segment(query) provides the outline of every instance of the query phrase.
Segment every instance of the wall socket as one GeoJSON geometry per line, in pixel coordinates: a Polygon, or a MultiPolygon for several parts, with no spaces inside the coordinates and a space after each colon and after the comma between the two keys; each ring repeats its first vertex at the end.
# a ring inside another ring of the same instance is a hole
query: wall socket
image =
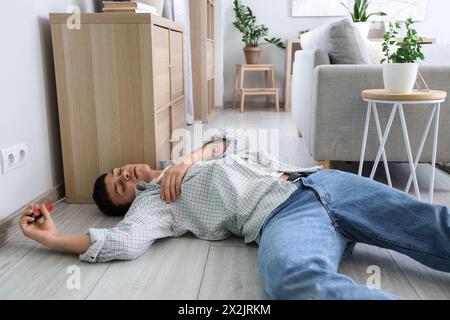
{"type": "Polygon", "coordinates": [[[25,143],[21,143],[14,146],[9,147],[0,150],[1,156],[1,164],[2,174],[5,174],[22,166],[28,163],[28,147],[25,143]]]}

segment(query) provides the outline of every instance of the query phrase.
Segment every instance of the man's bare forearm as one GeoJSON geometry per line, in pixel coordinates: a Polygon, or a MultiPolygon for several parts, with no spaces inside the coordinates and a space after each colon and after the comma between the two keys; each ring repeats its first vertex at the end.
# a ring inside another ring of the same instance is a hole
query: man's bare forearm
{"type": "Polygon", "coordinates": [[[184,163],[189,164],[193,164],[209,159],[209,158],[221,156],[225,151],[227,147],[228,142],[224,139],[223,140],[219,140],[208,144],[204,146],[200,149],[196,151],[195,151],[189,156],[183,160],[184,163]]]}
{"type": "Polygon", "coordinates": [[[47,239],[43,244],[50,249],[60,251],[77,254],[84,254],[89,248],[93,244],[89,235],[63,235],[57,234],[59,235],[54,235],[47,239]]]}

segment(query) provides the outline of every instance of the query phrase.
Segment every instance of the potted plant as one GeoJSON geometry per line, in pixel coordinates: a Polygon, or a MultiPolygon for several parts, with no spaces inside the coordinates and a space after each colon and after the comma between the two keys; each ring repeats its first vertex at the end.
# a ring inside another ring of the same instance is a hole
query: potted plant
{"type": "Polygon", "coordinates": [[[417,78],[418,69],[418,65],[417,61],[425,59],[424,55],[422,51],[422,45],[423,39],[418,35],[416,30],[411,27],[415,22],[410,18],[405,22],[406,30],[406,36],[400,41],[398,41],[399,31],[402,29],[400,23],[390,24],[387,32],[384,37],[384,41],[382,45],[382,49],[385,56],[381,63],[388,62],[383,65],[383,76],[385,88],[388,92],[395,93],[408,93],[412,91],[417,78]]]}
{"type": "Polygon", "coordinates": [[[272,44],[280,48],[285,49],[286,47],[280,38],[267,38],[270,29],[264,25],[256,25],[256,19],[251,8],[242,4],[240,0],[234,0],[234,10],[236,18],[235,22],[232,24],[243,34],[242,40],[245,44],[244,52],[246,58],[247,64],[258,64],[261,52],[260,42],[262,38],[266,43],[264,44],[272,44]]]}
{"type": "Polygon", "coordinates": [[[355,26],[364,38],[365,40],[368,36],[370,27],[368,20],[371,16],[386,16],[387,14],[383,12],[376,12],[368,14],[369,0],[355,0],[353,10],[352,12],[346,4],[341,2],[342,5],[347,9],[351,16],[355,26]]]}

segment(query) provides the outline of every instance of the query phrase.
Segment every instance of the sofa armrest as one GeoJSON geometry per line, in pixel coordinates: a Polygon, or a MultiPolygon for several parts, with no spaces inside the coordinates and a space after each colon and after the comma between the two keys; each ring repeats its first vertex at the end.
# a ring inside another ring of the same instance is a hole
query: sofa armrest
{"type": "Polygon", "coordinates": [[[309,139],[309,133],[310,127],[309,123],[312,95],[312,87],[314,68],[320,65],[329,65],[330,61],[328,53],[322,50],[301,50],[296,52],[293,69],[292,88],[291,94],[292,108],[292,114],[298,128],[301,132],[304,139],[309,139]]]}
{"type": "MultiPolygon", "coordinates": [[[[313,81],[312,107],[309,120],[311,124],[311,135],[310,152],[316,160],[354,161],[359,161],[363,136],[367,105],[361,98],[361,90],[383,88],[382,66],[354,65],[333,65],[331,66],[320,66],[315,69],[313,81]]],[[[431,108],[423,105],[405,106],[405,111],[413,153],[418,149],[424,129],[430,114],[431,108]]],[[[450,92],[450,66],[421,66],[420,71],[430,88],[450,92]]],[[[406,162],[407,158],[404,146],[402,131],[397,117],[392,128],[386,148],[389,161],[400,162],[406,162]]],[[[450,126],[446,125],[450,120],[449,102],[447,100],[442,106],[438,157],[438,161],[443,162],[450,160],[450,126]]],[[[366,155],[366,161],[373,161],[380,145],[372,121],[372,125],[369,134],[366,155]]],[[[392,109],[386,104],[380,104],[378,108],[382,129],[384,129],[392,109]]],[[[431,145],[427,144],[424,150],[423,161],[431,161],[431,145]]]]}

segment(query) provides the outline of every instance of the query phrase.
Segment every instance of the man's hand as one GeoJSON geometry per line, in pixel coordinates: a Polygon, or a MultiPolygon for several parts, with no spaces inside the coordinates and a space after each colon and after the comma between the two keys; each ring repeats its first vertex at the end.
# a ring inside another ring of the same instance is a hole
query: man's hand
{"type": "Polygon", "coordinates": [[[192,166],[194,164],[188,163],[183,163],[172,166],[168,169],[164,174],[160,182],[159,181],[161,192],[160,191],[161,199],[166,201],[168,203],[172,203],[176,201],[180,197],[181,193],[181,185],[184,178],[187,172],[192,166]]]}
{"type": "Polygon", "coordinates": [[[227,147],[227,141],[223,139],[205,145],[200,149],[194,152],[180,164],[175,165],[169,168],[164,174],[162,178],[159,182],[161,189],[161,199],[169,203],[175,202],[181,196],[181,184],[188,170],[195,164],[206,159],[212,158],[222,155],[225,151],[227,147]]]}
{"type": "Polygon", "coordinates": [[[47,246],[50,241],[54,237],[58,234],[57,229],[52,219],[50,214],[45,207],[45,205],[30,204],[25,210],[22,215],[20,221],[20,227],[22,231],[25,236],[42,244],[47,246]],[[39,209],[41,213],[43,218],[36,220],[30,216],[35,209],[39,209]]]}

